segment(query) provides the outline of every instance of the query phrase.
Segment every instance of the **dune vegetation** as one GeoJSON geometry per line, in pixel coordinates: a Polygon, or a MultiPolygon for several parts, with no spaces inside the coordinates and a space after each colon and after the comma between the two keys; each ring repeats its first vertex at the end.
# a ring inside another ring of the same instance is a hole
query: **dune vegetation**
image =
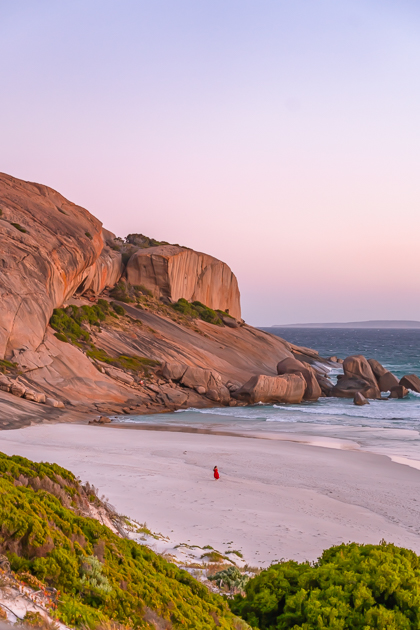
{"type": "Polygon", "coordinates": [[[245,584],[245,594],[236,596],[230,603],[232,611],[241,616],[253,627],[262,630],[319,630],[323,629],[340,630],[412,630],[420,628],[420,558],[412,551],[383,542],[378,545],[343,544],[326,550],[315,564],[288,561],[273,565],[245,584]]]}
{"type": "Polygon", "coordinates": [[[54,464],[35,463],[19,456],[9,457],[0,453],[0,486],[1,552],[8,557],[12,570],[18,578],[57,589],[59,593],[57,608],[51,613],[70,627],[93,628],[113,623],[129,628],[171,628],[210,629],[215,627],[239,630],[248,626],[231,612],[227,603],[221,596],[212,593],[188,573],[168,562],[154,552],[130,539],[119,536],[97,520],[88,516],[92,509],[101,509],[101,503],[89,485],[83,486],[72,473],[54,464]]]}

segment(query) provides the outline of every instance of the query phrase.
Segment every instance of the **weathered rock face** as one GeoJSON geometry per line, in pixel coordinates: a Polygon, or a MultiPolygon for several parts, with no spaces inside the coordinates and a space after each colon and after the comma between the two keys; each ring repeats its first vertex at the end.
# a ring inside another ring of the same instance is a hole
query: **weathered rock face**
{"type": "Polygon", "coordinates": [[[0,236],[1,240],[0,263],[0,357],[11,357],[14,350],[24,348],[35,349],[42,340],[48,322],[54,308],[61,305],[67,296],[71,296],[85,278],[100,255],[104,246],[101,223],[86,210],[70,202],[50,188],[37,184],[25,182],[4,174],[0,174],[0,236]]]}
{"type": "Polygon", "coordinates": [[[241,319],[240,296],[237,280],[230,268],[224,263],[211,256],[188,249],[171,245],[163,245],[137,251],[129,260],[126,271],[128,281],[133,285],[143,285],[152,292],[155,297],[169,299],[176,301],[180,298],[184,298],[191,302],[197,300],[211,308],[226,311],[237,319],[241,319]]]}
{"type": "Polygon", "coordinates": [[[105,288],[113,287],[120,279],[124,270],[124,266],[121,253],[110,248],[109,246],[105,245],[99,257],[94,264],[90,267],[84,280],[78,287],[77,294],[91,295],[95,297],[99,295],[105,288]]]}
{"type": "Polygon", "coordinates": [[[343,363],[343,369],[345,376],[349,377],[360,378],[370,383],[374,386],[376,386],[376,380],[373,372],[371,367],[366,359],[363,355],[354,355],[346,358],[343,363]]]}
{"type": "Polygon", "coordinates": [[[356,393],[353,400],[354,404],[358,406],[362,406],[368,404],[369,404],[369,402],[360,392],[356,392],[356,393]]]}
{"type": "Polygon", "coordinates": [[[390,391],[392,388],[397,386],[399,382],[396,376],[384,368],[377,360],[373,359],[369,359],[368,362],[377,381],[379,389],[383,392],[390,391]]]}
{"type": "Polygon", "coordinates": [[[420,393],[420,379],[417,375],[413,374],[408,374],[410,375],[406,375],[400,380],[399,384],[405,387],[406,388],[418,393],[420,393]]]}
{"type": "Polygon", "coordinates": [[[390,394],[389,398],[403,399],[404,397],[408,395],[408,390],[402,385],[396,385],[390,389],[390,394]]]}
{"type": "Polygon", "coordinates": [[[374,399],[380,399],[381,397],[380,392],[376,385],[374,385],[361,378],[343,376],[345,377],[339,379],[331,391],[331,396],[343,398],[353,398],[359,391],[365,398],[374,399]]]}
{"type": "Polygon", "coordinates": [[[306,365],[294,358],[286,358],[277,364],[277,372],[279,375],[288,374],[302,374],[306,382],[306,387],[304,395],[304,400],[309,401],[316,401],[322,395],[322,391],[317,379],[315,370],[307,364],[306,365]]]}
{"type": "Polygon", "coordinates": [[[302,374],[285,374],[281,376],[274,377],[265,375],[258,375],[254,376],[239,389],[232,393],[232,397],[236,399],[250,404],[254,404],[259,402],[266,403],[298,403],[302,401],[306,388],[306,381],[302,374]]]}

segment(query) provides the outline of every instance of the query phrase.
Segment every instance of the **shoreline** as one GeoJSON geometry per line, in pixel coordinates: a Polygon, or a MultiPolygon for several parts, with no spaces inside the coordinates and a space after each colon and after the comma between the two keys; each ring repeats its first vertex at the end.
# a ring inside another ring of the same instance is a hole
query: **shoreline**
{"type": "Polygon", "coordinates": [[[0,433],[1,451],[40,461],[55,462],[98,487],[117,511],[147,525],[152,530],[170,538],[176,544],[209,545],[224,552],[228,544],[241,551],[249,564],[262,567],[282,558],[313,561],[328,547],[350,541],[377,544],[382,538],[420,553],[420,505],[417,501],[420,470],[393,461],[387,456],[360,450],[336,449],[296,440],[289,434],[286,439],[270,439],[247,435],[169,430],[114,431],[117,425],[99,428],[82,424],[60,424],[39,425],[0,433]],[[217,463],[222,477],[218,483],[212,477],[212,468],[217,463]]]}

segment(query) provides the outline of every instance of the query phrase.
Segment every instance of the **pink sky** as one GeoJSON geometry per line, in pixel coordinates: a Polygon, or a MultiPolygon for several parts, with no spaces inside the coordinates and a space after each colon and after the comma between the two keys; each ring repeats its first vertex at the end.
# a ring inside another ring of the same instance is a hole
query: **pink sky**
{"type": "Polygon", "coordinates": [[[0,7],[0,60],[2,77],[0,169],[17,177],[50,185],[100,218],[106,227],[122,236],[134,231],[204,251],[227,261],[239,278],[245,319],[254,325],[375,319],[420,319],[419,229],[420,225],[420,71],[420,6],[409,1],[331,1],[236,0],[124,1],[94,0],[59,3],[48,0],[5,0],[0,7]]]}

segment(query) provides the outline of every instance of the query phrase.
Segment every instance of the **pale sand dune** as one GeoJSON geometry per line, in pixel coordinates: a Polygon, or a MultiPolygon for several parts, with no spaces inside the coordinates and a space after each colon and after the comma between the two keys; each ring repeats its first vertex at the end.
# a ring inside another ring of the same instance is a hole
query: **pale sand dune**
{"type": "Polygon", "coordinates": [[[153,530],[169,536],[175,543],[208,544],[222,551],[227,549],[226,543],[233,541],[231,548],[241,550],[250,564],[264,566],[276,559],[287,558],[315,560],[326,547],[348,541],[378,543],[382,538],[420,552],[420,471],[391,461],[388,457],[359,451],[333,449],[293,442],[217,435],[153,431],[119,430],[114,428],[62,424],[42,425],[1,433],[0,449],[7,454],[19,454],[38,461],[56,462],[94,484],[120,512],[147,524],[153,530]],[[212,468],[217,464],[221,474],[219,482],[212,479],[212,468]]]}

